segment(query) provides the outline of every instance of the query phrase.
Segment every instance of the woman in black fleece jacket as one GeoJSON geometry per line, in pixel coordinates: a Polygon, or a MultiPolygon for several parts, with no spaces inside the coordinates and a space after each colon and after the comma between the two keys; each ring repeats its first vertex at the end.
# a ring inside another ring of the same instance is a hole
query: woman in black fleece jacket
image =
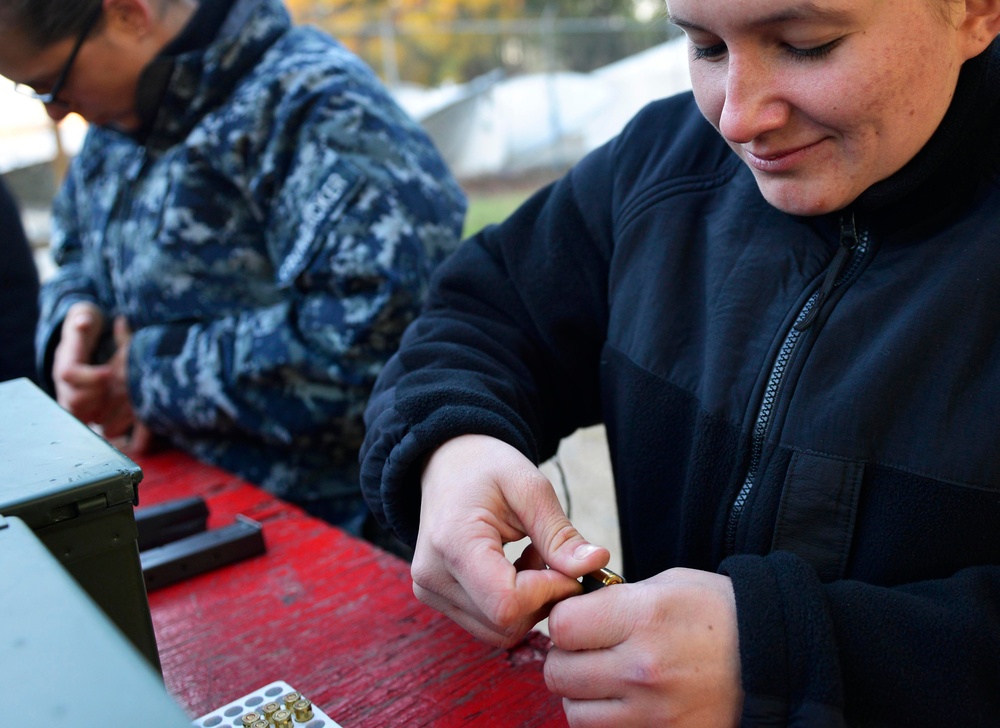
{"type": "Polygon", "coordinates": [[[416,595],[490,643],[509,647],[547,613],[553,644],[544,672],[573,726],[1000,726],[1000,299],[1000,49],[1000,0],[667,0],[668,11],[689,38],[693,92],[650,105],[618,137],[525,204],[511,219],[467,241],[440,273],[428,304],[379,380],[368,408],[361,483],[376,515],[416,546],[412,570],[416,595]],[[563,514],[551,486],[536,468],[574,428],[598,422],[606,424],[616,484],[627,584],[580,596],[577,578],[607,562],[608,552],[585,541],[563,514]],[[527,535],[533,543],[515,566],[505,561],[501,546],[527,535]]]}

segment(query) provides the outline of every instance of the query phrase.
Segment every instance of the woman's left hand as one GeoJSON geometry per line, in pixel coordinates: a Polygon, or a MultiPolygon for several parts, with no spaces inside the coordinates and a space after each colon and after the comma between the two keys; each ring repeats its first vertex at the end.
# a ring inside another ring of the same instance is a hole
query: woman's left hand
{"type": "Polygon", "coordinates": [[[734,593],[728,577],[708,572],[676,568],[639,583],[607,586],[593,593],[569,598],[555,605],[549,617],[549,632],[555,646],[546,658],[545,677],[549,690],[561,696],[570,725],[576,728],[596,726],[667,726],[733,728],[739,724],[743,700],[740,676],[739,644],[734,593]]]}

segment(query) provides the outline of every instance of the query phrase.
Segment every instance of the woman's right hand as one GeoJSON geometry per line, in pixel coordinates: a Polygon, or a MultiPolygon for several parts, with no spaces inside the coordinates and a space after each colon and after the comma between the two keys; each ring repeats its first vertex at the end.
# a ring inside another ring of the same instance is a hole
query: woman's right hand
{"type": "Polygon", "coordinates": [[[412,568],[414,594],[423,602],[447,615],[475,636],[499,647],[513,646],[544,617],[554,603],[581,592],[578,577],[607,565],[611,554],[605,548],[589,544],[568,520],[547,477],[516,449],[499,440],[482,435],[465,435],[446,442],[431,455],[423,472],[420,524],[412,568]],[[505,556],[502,545],[528,536],[532,543],[514,565],[505,556]]]}

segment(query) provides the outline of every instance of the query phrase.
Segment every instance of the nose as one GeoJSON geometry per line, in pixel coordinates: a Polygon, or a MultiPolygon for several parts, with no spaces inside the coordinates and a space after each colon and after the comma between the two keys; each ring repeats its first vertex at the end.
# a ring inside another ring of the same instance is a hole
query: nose
{"type": "Polygon", "coordinates": [[[737,144],[746,144],[765,133],[782,127],[787,123],[790,113],[790,106],[784,95],[779,71],[768,64],[766,60],[743,56],[736,56],[730,53],[727,69],[724,103],[719,123],[719,131],[727,141],[737,144]]]}
{"type": "Polygon", "coordinates": [[[53,103],[45,104],[44,107],[49,117],[56,122],[63,120],[70,112],[69,106],[58,101],[54,101],[53,103]]]}

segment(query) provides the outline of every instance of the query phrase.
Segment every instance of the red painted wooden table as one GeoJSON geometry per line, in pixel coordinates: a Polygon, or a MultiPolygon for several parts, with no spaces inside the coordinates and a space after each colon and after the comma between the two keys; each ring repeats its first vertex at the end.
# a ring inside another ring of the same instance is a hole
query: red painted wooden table
{"type": "Polygon", "coordinates": [[[418,602],[413,595],[407,563],[344,533],[228,473],[173,451],[135,458],[145,474],[139,487],[140,507],[200,494],[210,506],[209,529],[230,525],[238,513],[262,523],[267,553],[150,593],[149,599],[167,688],[193,719],[278,679],[298,689],[345,728],[401,726],[567,726],[559,700],[545,689],[542,669],[549,638],[535,632],[513,650],[498,650],[478,641],[448,619],[418,602]]]}

